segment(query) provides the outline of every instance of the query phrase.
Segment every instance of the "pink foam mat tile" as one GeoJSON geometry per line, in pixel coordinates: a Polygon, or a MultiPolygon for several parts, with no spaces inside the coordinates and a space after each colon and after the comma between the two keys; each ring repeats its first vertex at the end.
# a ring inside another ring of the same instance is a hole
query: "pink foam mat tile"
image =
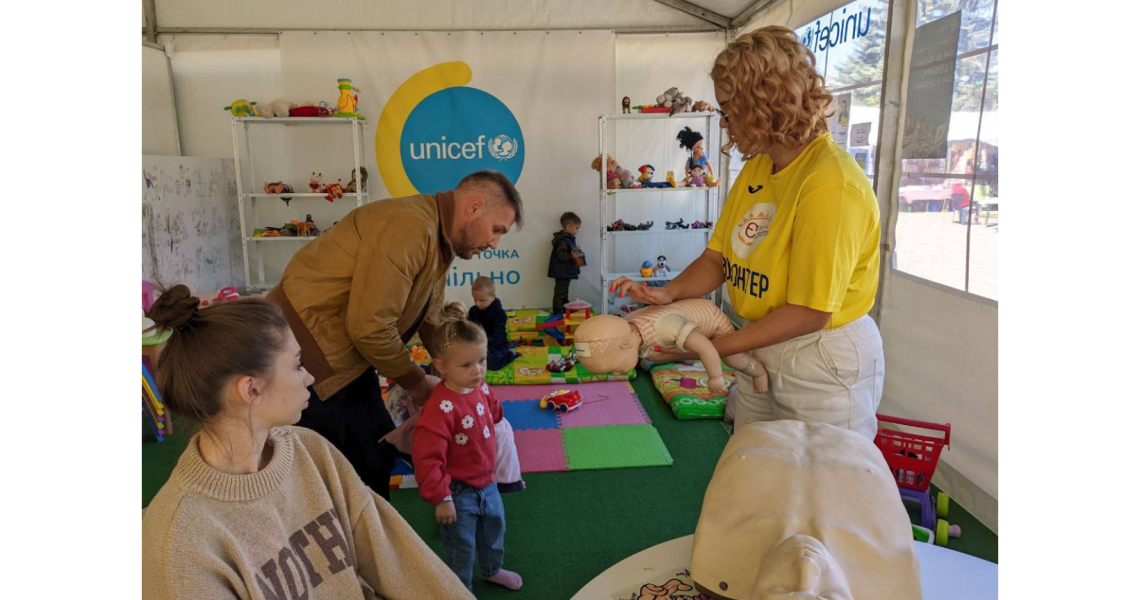
{"type": "Polygon", "coordinates": [[[524,473],[564,471],[569,470],[561,430],[557,429],[542,429],[538,430],[514,430],[515,441],[520,463],[520,470],[524,473]]]}
{"type": "Polygon", "coordinates": [[[540,400],[544,395],[559,389],[574,389],[575,386],[567,385],[560,386],[556,385],[515,385],[505,386],[498,385],[492,386],[496,395],[500,401],[540,400]]]}
{"type": "Polygon", "coordinates": [[[621,425],[650,424],[649,419],[628,382],[608,382],[582,385],[578,388],[582,396],[583,404],[579,409],[559,415],[560,423],[563,428],[609,425],[621,425]]]}

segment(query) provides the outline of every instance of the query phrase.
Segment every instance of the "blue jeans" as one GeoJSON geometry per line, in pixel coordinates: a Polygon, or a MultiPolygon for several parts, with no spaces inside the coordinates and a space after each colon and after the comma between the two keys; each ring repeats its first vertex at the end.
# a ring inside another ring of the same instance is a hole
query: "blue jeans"
{"type": "Polygon", "coordinates": [[[482,490],[453,479],[450,488],[457,516],[454,524],[440,526],[441,536],[447,551],[446,562],[468,589],[472,589],[472,573],[477,545],[481,570],[484,577],[492,577],[498,573],[503,563],[504,551],[505,517],[503,505],[496,484],[492,483],[482,490]]]}

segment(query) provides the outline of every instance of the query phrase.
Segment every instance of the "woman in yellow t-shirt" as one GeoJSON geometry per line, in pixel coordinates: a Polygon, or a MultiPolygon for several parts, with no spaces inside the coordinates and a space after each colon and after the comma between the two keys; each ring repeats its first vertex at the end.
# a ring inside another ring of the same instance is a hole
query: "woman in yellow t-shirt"
{"type": "Polygon", "coordinates": [[[750,350],[769,370],[769,390],[754,389],[748,377],[739,378],[736,424],[786,419],[828,423],[874,437],[877,426],[875,413],[882,395],[884,364],[881,336],[869,315],[878,285],[880,229],[878,204],[872,186],[853,158],[832,140],[826,125],[831,99],[814,67],[815,58],[788,28],[768,26],[736,39],[716,59],[711,74],[729,142],[725,150],[735,147],[748,161],[733,185],[706,251],[676,278],[663,287],[651,288],[621,278],[610,288],[645,304],[662,304],[707,295],[725,283],[733,308],[748,326],[713,342],[723,357],[750,350]]]}

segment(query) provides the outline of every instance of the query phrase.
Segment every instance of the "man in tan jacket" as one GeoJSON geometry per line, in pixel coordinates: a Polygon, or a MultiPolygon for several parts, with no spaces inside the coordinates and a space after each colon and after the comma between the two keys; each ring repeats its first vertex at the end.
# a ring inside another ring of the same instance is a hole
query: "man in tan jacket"
{"type": "Polygon", "coordinates": [[[523,219],[521,198],[511,181],[497,171],[485,170],[466,176],[453,191],[373,202],[356,209],[296,253],[284,271],[281,283],[266,296],[282,309],[302,349],[302,362],[316,380],[311,389],[312,397],[298,424],[321,433],[346,456],[366,484],[383,497],[389,498],[389,479],[396,455],[395,447],[378,441],[395,427],[382,401],[377,372],[408,390],[417,404],[425,403],[438,379],[426,375],[413,361],[405,344],[418,331],[430,354],[434,349],[430,341],[442,317],[446,276],[455,256],[468,260],[484,250],[494,249],[513,224],[521,228],[523,219]]]}

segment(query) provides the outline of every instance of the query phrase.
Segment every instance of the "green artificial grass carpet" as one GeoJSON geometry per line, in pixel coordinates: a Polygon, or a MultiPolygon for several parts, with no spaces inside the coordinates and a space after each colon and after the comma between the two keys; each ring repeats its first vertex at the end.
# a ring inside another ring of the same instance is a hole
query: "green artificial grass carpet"
{"type": "MultiPolygon", "coordinates": [[[[475,595],[481,599],[506,598],[517,600],[565,600],[606,569],[629,556],[654,545],[695,532],[705,490],[729,435],[720,420],[679,421],[672,415],[645,372],[631,382],[673,461],[673,466],[628,468],[524,474],[527,490],[503,496],[507,521],[505,567],[523,575],[524,587],[516,593],[475,577],[475,595]]],[[[176,434],[161,443],[143,443],[143,501],[144,507],[166,480],[191,432],[183,429],[187,420],[176,420],[176,434]]],[[[998,556],[998,538],[952,500],[949,521],[962,526],[963,538],[951,540],[949,548],[995,562],[998,556]]],[[[392,490],[392,503],[436,553],[443,554],[433,508],[418,497],[418,490],[392,490]]],[[[912,521],[918,523],[917,507],[912,508],[912,521]]]]}

